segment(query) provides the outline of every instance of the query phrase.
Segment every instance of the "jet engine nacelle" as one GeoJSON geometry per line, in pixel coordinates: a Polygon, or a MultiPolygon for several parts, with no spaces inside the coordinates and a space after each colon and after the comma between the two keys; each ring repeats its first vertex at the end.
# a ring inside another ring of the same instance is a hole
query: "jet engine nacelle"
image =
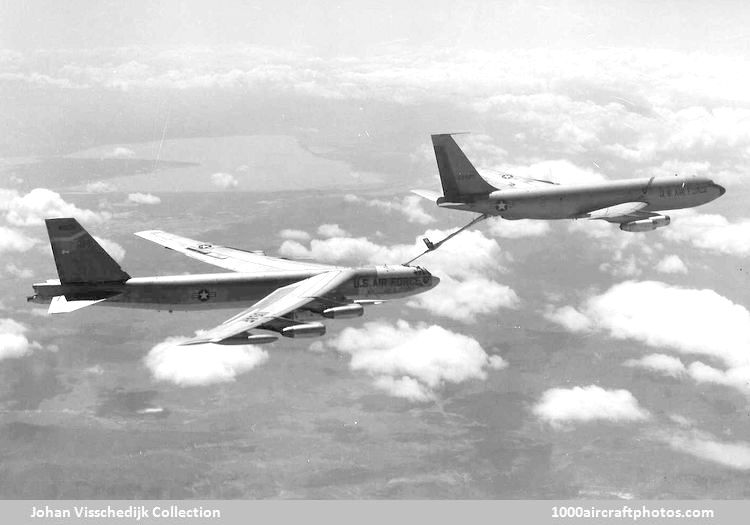
{"type": "Polygon", "coordinates": [[[656,216],[648,218],[620,224],[620,230],[631,232],[642,232],[655,230],[655,229],[669,225],[671,221],[670,217],[666,216],[656,216]]]}
{"type": "Polygon", "coordinates": [[[224,345],[237,345],[260,344],[270,343],[275,341],[279,338],[273,335],[263,334],[238,334],[237,336],[231,337],[223,340],[218,343],[224,345]]]}
{"type": "Polygon", "coordinates": [[[317,322],[311,322],[313,323],[308,323],[289,326],[281,330],[281,335],[286,337],[295,338],[315,337],[324,335],[326,332],[326,328],[324,324],[317,322]]]}
{"type": "Polygon", "coordinates": [[[334,319],[342,319],[360,317],[364,314],[364,307],[359,304],[351,304],[342,306],[334,307],[323,310],[322,315],[327,318],[334,319]]]}

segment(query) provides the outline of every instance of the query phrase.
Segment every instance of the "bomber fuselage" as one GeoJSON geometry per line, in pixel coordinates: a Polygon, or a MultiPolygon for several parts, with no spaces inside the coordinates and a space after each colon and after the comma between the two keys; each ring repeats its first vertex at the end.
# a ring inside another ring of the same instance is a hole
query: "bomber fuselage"
{"type": "MultiPolygon", "coordinates": [[[[36,294],[28,299],[37,303],[49,303],[54,296],[65,295],[68,300],[94,300],[107,297],[100,305],[161,310],[194,310],[245,307],[267,296],[279,288],[311,277],[326,270],[315,270],[302,272],[240,273],[225,273],[131,278],[121,283],[99,283],[61,284],[58,279],[32,285],[36,294]]],[[[333,294],[350,300],[382,300],[403,297],[421,293],[437,285],[440,280],[422,268],[398,265],[384,265],[356,269],[353,277],[335,290],[333,294]]]]}

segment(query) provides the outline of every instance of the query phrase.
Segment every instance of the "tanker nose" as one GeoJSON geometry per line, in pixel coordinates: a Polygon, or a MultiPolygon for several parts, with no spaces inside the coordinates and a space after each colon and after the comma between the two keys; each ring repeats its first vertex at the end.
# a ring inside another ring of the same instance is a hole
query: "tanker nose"
{"type": "Polygon", "coordinates": [[[715,186],[717,190],[718,188],[719,196],[725,195],[724,194],[726,191],[726,189],[722,186],[718,184],[714,183],[714,187],[715,186]]]}

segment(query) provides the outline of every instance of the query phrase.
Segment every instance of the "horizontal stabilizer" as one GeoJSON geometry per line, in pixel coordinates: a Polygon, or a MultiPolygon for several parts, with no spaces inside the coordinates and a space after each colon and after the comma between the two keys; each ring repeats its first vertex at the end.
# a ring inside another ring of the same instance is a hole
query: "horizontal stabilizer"
{"type": "Polygon", "coordinates": [[[69,313],[74,311],[100,302],[107,299],[87,300],[78,300],[68,301],[64,295],[63,295],[53,297],[48,310],[48,314],[54,314],[69,313]]]}
{"type": "Polygon", "coordinates": [[[425,199],[435,202],[441,196],[438,192],[427,190],[422,190],[416,189],[418,190],[411,190],[411,192],[425,199]]]}

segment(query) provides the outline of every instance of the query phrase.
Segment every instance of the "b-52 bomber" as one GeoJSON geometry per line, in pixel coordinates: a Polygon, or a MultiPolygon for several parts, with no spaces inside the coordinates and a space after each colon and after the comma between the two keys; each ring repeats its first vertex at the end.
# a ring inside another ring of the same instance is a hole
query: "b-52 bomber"
{"type": "MultiPolygon", "coordinates": [[[[443,190],[443,196],[431,191],[417,190],[412,192],[436,203],[438,207],[474,212],[483,214],[464,227],[460,231],[487,217],[496,216],[511,220],[522,219],[599,219],[618,224],[621,230],[629,232],[645,232],[669,225],[672,219],[660,211],[694,207],[707,203],[725,194],[725,189],[706,177],[693,176],[689,177],[675,176],[617,180],[593,183],[564,185],[549,181],[522,177],[507,173],[494,177],[491,183],[477,171],[450,134],[437,134],[431,136],[443,190]]],[[[434,244],[425,239],[429,250],[444,241],[434,244]]]]}
{"type": "Polygon", "coordinates": [[[320,319],[355,318],[363,315],[365,306],[381,303],[385,300],[418,294],[430,290],[440,282],[423,267],[402,265],[386,265],[358,268],[348,268],[270,257],[262,253],[215,245],[182,237],[157,230],[140,231],[136,235],[196,259],[233,272],[153,277],[131,277],[74,218],[57,218],[45,220],[59,279],[33,284],[35,294],[27,299],[36,303],[50,303],[49,313],[67,313],[95,304],[161,310],[199,310],[246,306],[244,310],[223,323],[180,344],[185,345],[212,343],[225,345],[270,343],[278,339],[277,335],[293,338],[323,336],[327,329],[320,319]],[[252,330],[265,330],[258,334],[252,330]]]}

